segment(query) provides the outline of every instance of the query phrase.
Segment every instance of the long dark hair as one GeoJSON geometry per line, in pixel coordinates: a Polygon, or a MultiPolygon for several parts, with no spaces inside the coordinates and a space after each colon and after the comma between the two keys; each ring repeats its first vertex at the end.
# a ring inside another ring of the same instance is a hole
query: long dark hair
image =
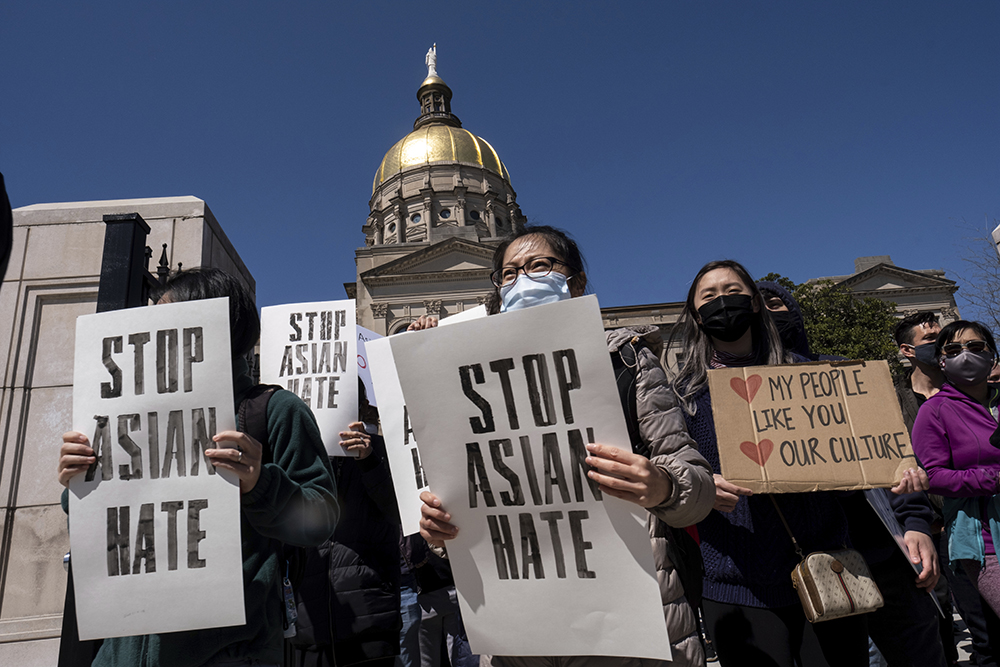
{"type": "Polygon", "coordinates": [[[681,349],[672,383],[673,390],[684,407],[692,415],[696,410],[694,398],[707,383],[707,375],[714,350],[711,338],[698,322],[698,313],[694,304],[697,287],[701,279],[709,272],[718,269],[729,269],[734,271],[752,295],[752,301],[759,307],[751,322],[754,358],[754,365],[773,365],[792,362],[793,358],[783,348],[779,334],[765,306],[761,293],[746,268],[734,260],[716,260],[708,263],[701,268],[691,284],[682,315],[672,331],[669,340],[669,346],[679,345],[681,349]]]}
{"type": "Polygon", "coordinates": [[[957,320],[948,324],[942,328],[935,342],[935,354],[939,359],[942,354],[943,346],[953,341],[962,331],[967,330],[972,331],[987,343],[995,361],[998,359],[998,352],[994,338],[988,327],[982,323],[974,321],[957,320]]]}
{"type": "Polygon", "coordinates": [[[224,297],[229,297],[230,322],[232,355],[234,359],[246,356],[252,351],[260,335],[260,322],[254,299],[248,289],[238,280],[220,269],[209,267],[201,267],[178,271],[170,275],[164,285],[153,295],[157,301],[168,294],[170,302],[181,302],[224,297]]]}
{"type": "MultiPolygon", "coordinates": [[[[543,225],[526,225],[519,228],[503,239],[496,249],[492,261],[492,271],[499,271],[503,266],[505,253],[512,243],[518,239],[528,236],[537,236],[545,240],[559,258],[569,266],[577,271],[574,280],[583,282],[583,290],[587,287],[586,266],[584,258],[576,242],[564,231],[554,227],[543,225]]],[[[493,290],[487,298],[486,304],[488,315],[497,314],[500,309],[501,301],[499,288],[494,285],[493,290]]]]}

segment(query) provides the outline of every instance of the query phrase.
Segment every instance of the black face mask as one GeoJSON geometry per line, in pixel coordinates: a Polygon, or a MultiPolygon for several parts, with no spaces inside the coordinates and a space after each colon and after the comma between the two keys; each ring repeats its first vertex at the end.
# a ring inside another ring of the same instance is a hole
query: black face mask
{"type": "Polygon", "coordinates": [[[706,333],[720,341],[729,342],[734,342],[743,336],[750,326],[754,313],[752,303],[752,297],[744,294],[733,294],[720,296],[700,307],[698,311],[702,321],[702,326],[706,333]]]}
{"type": "Polygon", "coordinates": [[[784,347],[787,349],[791,349],[795,347],[799,341],[800,333],[800,325],[799,320],[792,311],[771,311],[770,316],[775,324],[784,347]]]}

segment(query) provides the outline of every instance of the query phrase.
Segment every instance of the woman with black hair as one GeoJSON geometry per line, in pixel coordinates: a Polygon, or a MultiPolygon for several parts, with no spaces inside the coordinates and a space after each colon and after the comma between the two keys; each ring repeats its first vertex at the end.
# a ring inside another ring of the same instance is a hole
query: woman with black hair
{"type": "MultiPolygon", "coordinates": [[[[672,665],[695,666],[705,663],[694,611],[688,601],[675,563],[670,526],[681,528],[696,523],[712,510],[713,486],[707,462],[695,451],[654,350],[659,337],[655,326],[608,332],[608,350],[615,356],[626,346],[633,355],[629,360],[635,374],[634,414],[630,411],[637,436],[632,451],[596,444],[588,444],[588,476],[599,483],[602,492],[640,505],[648,511],[648,525],[673,658],[672,665]]],[[[501,242],[494,255],[491,278],[496,288],[486,304],[491,315],[584,295],[587,285],[584,260],[575,242],[565,232],[548,226],[526,226],[501,242]]],[[[555,664],[596,667],[652,665],[660,661],[602,656],[578,656],[565,658],[493,656],[493,667],[539,667],[555,664]]],[[[440,546],[457,534],[458,528],[450,523],[450,516],[432,493],[422,493],[421,535],[432,545],[440,546]]]]}
{"type": "MultiPolygon", "coordinates": [[[[239,478],[241,498],[241,527],[246,625],[142,636],[105,639],[93,663],[94,667],[196,667],[211,665],[230,667],[281,665],[284,656],[283,635],[285,616],[281,583],[286,569],[282,545],[317,546],[327,539],[336,527],[339,511],[334,480],[316,421],[308,407],[294,393],[276,389],[266,403],[266,444],[245,432],[224,431],[213,436],[218,448],[205,450],[205,455],[215,467],[230,470],[239,478]],[[264,463],[266,446],[271,462],[264,463]]],[[[229,297],[234,399],[236,413],[254,385],[247,362],[259,335],[259,320],[252,296],[240,282],[219,269],[201,268],[178,272],[169,278],[157,303],[177,302],[224,297],[229,297]]],[[[64,434],[58,467],[59,482],[68,487],[70,479],[86,469],[97,460],[86,435],[73,431],[64,434]]],[[[63,492],[63,508],[67,509],[68,493],[63,492]]]]}
{"type": "Polygon", "coordinates": [[[931,492],[945,497],[944,518],[950,560],[954,566],[962,566],[994,612],[1000,613],[1000,569],[997,552],[1000,536],[1000,432],[998,428],[1000,386],[988,382],[988,377],[998,358],[997,348],[992,333],[982,323],[959,320],[950,323],[940,331],[935,344],[935,353],[946,380],[941,389],[924,403],[917,414],[912,433],[913,447],[928,474],[931,492]]]}
{"type": "MultiPolygon", "coordinates": [[[[687,295],[684,311],[671,339],[681,348],[672,387],[685,412],[687,429],[714,470],[716,497],[713,512],[697,526],[705,567],[703,610],[707,628],[722,665],[768,664],[783,667],[826,665],[845,667],[867,665],[867,637],[863,617],[848,617],[812,625],[807,622],[789,575],[799,561],[773,501],[725,480],[721,475],[719,448],[738,447],[739,443],[717,441],[707,380],[709,369],[800,362],[806,360],[785,351],[759,291],[747,270],[734,260],[711,261],[698,272],[687,295]]],[[[847,542],[847,522],[840,507],[830,492],[779,494],[774,499],[803,549],[809,551],[840,548],[847,542]]]]}

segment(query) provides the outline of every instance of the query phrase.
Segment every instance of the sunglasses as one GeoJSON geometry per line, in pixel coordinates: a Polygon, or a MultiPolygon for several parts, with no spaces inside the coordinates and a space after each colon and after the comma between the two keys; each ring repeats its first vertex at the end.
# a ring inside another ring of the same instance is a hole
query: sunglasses
{"type": "Polygon", "coordinates": [[[980,353],[989,349],[988,344],[984,341],[978,340],[974,340],[963,343],[955,342],[946,344],[942,346],[942,353],[947,357],[954,357],[958,355],[965,349],[973,353],[980,353]]]}

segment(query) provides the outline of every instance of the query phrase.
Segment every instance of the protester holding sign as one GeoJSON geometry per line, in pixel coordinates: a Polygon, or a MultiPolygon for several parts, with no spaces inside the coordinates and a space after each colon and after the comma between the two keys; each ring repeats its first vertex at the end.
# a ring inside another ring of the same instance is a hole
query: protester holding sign
{"type": "Polygon", "coordinates": [[[927,470],[931,492],[945,496],[944,515],[950,558],[953,565],[962,566],[994,612],[1000,613],[1000,567],[996,548],[1000,541],[1000,445],[1000,432],[997,421],[1000,402],[1000,387],[988,383],[989,374],[997,358],[997,348],[991,332],[982,323],[959,320],[944,326],[935,343],[935,351],[946,380],[945,384],[920,407],[913,428],[913,447],[927,470]]]}
{"type": "Polygon", "coordinates": [[[291,641],[296,647],[295,664],[313,667],[332,667],[362,663],[368,667],[392,667],[400,650],[400,611],[399,522],[394,490],[386,460],[385,442],[378,432],[378,413],[369,403],[363,381],[358,377],[359,420],[350,424],[349,430],[340,433],[339,446],[358,457],[330,456],[343,515],[332,537],[317,548],[307,550],[304,578],[297,594],[298,609],[297,634],[291,641]]]}
{"type": "MultiPolygon", "coordinates": [[[[890,667],[918,664],[930,667],[945,665],[944,647],[938,632],[938,612],[927,591],[933,589],[939,576],[937,553],[930,535],[933,512],[924,492],[902,493],[903,488],[892,494],[885,488],[842,494],[839,499],[847,516],[852,547],[862,553],[885,600],[884,606],[867,615],[868,633],[890,667]],[[869,501],[868,496],[881,496],[880,506],[891,507],[892,515],[904,532],[904,541],[910,560],[920,567],[920,574],[915,577],[914,568],[907,560],[869,501]]],[[[813,360],[834,361],[846,358],[810,353],[801,309],[791,293],[778,283],[759,281],[757,285],[787,349],[813,360]]],[[[911,479],[919,474],[915,468],[906,471],[911,479]]]]}
{"type": "MultiPolygon", "coordinates": [[[[592,469],[587,475],[600,485],[600,491],[645,507],[650,514],[648,522],[674,665],[699,665],[705,663],[693,609],[686,601],[680,579],[670,558],[672,552],[668,527],[693,525],[710,511],[713,500],[711,479],[707,462],[695,451],[654,354],[642,340],[650,331],[622,331],[609,334],[608,347],[614,355],[627,346],[635,378],[630,404],[636,411],[627,415],[635,424],[645,455],[598,444],[588,444],[586,462],[592,469]]],[[[575,242],[560,230],[545,226],[527,226],[505,239],[494,253],[492,279],[496,288],[487,304],[491,315],[582,296],[587,287],[583,258],[575,242]]],[[[432,493],[424,492],[420,533],[432,544],[439,546],[456,535],[458,528],[450,523],[450,516],[432,493]]],[[[657,661],[592,656],[566,659],[566,664],[611,665],[649,663],[657,661]]],[[[550,658],[493,656],[493,665],[522,667],[549,664],[550,658]]]]}
{"type": "MultiPolygon", "coordinates": [[[[246,625],[121,638],[105,639],[93,665],[103,667],[165,666],[194,667],[208,664],[275,666],[283,661],[283,627],[287,625],[283,601],[282,580],[288,567],[282,556],[282,544],[309,546],[320,544],[333,532],[339,514],[333,477],[316,423],[309,409],[289,391],[276,390],[266,404],[266,442],[260,442],[246,432],[222,431],[212,438],[218,447],[203,452],[214,467],[229,470],[238,476],[242,502],[241,523],[246,625]]],[[[182,271],[169,278],[158,303],[229,297],[234,397],[234,411],[239,412],[253,385],[247,359],[258,339],[259,321],[251,294],[235,279],[219,270],[205,268],[182,271]]],[[[58,468],[59,481],[67,487],[72,477],[84,471],[97,460],[86,434],[68,431],[63,437],[58,468]]]]}
{"type": "MultiPolygon", "coordinates": [[[[682,350],[672,385],[686,412],[686,426],[715,472],[716,493],[715,510],[698,527],[705,567],[703,611],[722,666],[769,663],[786,667],[798,664],[843,667],[867,665],[867,636],[863,617],[847,617],[814,625],[808,624],[789,575],[799,562],[790,539],[771,500],[728,482],[720,475],[719,448],[738,447],[739,443],[717,442],[707,378],[709,369],[806,361],[785,351],[776,328],[749,273],[737,262],[725,260],[707,263],[694,278],[675,335],[682,350]]],[[[804,551],[843,547],[847,540],[847,520],[833,495],[825,492],[782,494],[775,499],[804,551]]]]}
{"type": "MultiPolygon", "coordinates": [[[[945,381],[944,373],[939,366],[934,345],[941,330],[937,315],[931,311],[922,311],[905,316],[895,327],[894,336],[901,355],[910,362],[910,370],[896,380],[897,397],[906,426],[911,433],[918,411],[928,398],[939,392],[945,381]]],[[[941,568],[945,579],[939,581],[935,594],[946,615],[938,620],[947,658],[953,663],[958,660],[958,655],[951,611],[953,601],[971,636],[972,664],[995,664],[994,650],[1000,651],[1000,620],[981,599],[978,592],[962,568],[955,569],[946,566],[941,568]],[[997,636],[991,640],[991,633],[997,636]]],[[[941,563],[948,562],[948,544],[943,528],[943,498],[935,494],[931,498],[937,532],[933,536],[941,563]]],[[[921,489],[925,490],[930,487],[924,471],[921,489]]]]}

